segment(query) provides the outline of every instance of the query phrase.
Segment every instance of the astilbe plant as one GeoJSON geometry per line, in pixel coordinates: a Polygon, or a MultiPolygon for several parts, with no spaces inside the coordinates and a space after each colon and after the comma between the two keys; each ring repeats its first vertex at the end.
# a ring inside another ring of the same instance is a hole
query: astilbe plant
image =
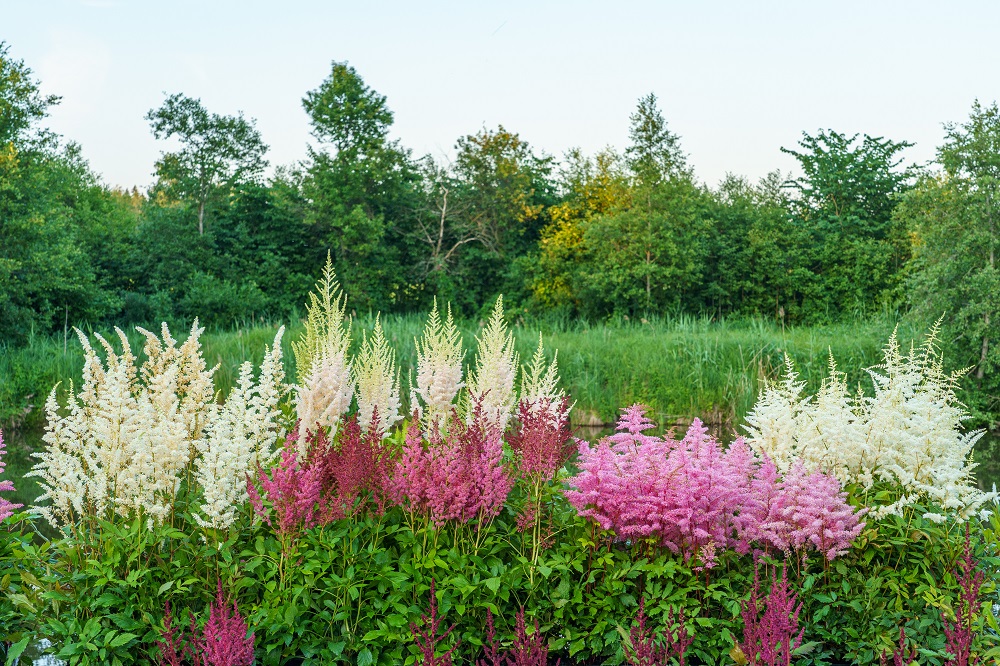
{"type": "Polygon", "coordinates": [[[946,650],[951,656],[945,666],[973,666],[980,662],[980,658],[972,654],[973,641],[976,635],[974,626],[980,602],[980,591],[984,576],[972,554],[968,524],[967,523],[963,555],[959,563],[960,575],[958,579],[960,590],[954,622],[942,613],[946,643],[946,650]]]}
{"type": "Polygon", "coordinates": [[[794,551],[800,553],[810,548],[817,550],[830,561],[845,553],[866,525],[860,518],[866,510],[858,511],[847,502],[847,496],[835,477],[816,471],[809,473],[798,460],[780,479],[774,464],[765,456],[751,483],[751,496],[741,517],[746,531],[747,541],[754,540],[761,546],[774,549],[787,555],[794,551]]]}
{"type": "MultiPolygon", "coordinates": [[[[906,640],[905,631],[904,627],[900,626],[898,644],[895,648],[892,654],[892,666],[910,666],[916,658],[918,649],[914,646],[908,648],[906,640]]],[[[886,652],[880,653],[880,666],[888,666],[888,656],[886,652]]]]}
{"type": "Polygon", "coordinates": [[[435,429],[426,447],[419,433],[411,427],[400,459],[393,474],[392,494],[396,502],[411,510],[427,516],[439,527],[450,521],[465,524],[478,517],[480,529],[500,512],[513,486],[513,476],[504,464],[502,432],[483,416],[480,406],[476,403],[469,424],[465,424],[454,411],[447,432],[442,434],[435,429]]]}
{"type": "Polygon", "coordinates": [[[355,386],[348,350],[350,345],[350,322],[346,314],[346,298],[337,280],[329,253],[320,279],[317,283],[314,291],[310,292],[304,331],[301,337],[292,343],[297,370],[296,410],[300,425],[299,453],[304,453],[306,435],[320,429],[326,429],[332,437],[343,416],[350,408],[355,386]]]}
{"type": "Polygon", "coordinates": [[[687,650],[693,642],[694,636],[687,631],[683,609],[678,610],[676,620],[672,608],[668,610],[667,621],[667,631],[659,636],[655,635],[652,629],[647,626],[648,617],[645,612],[645,598],[640,596],[638,613],[629,633],[629,645],[623,645],[623,651],[626,662],[631,666],[668,666],[672,659],[676,659],[679,666],[685,666],[686,654],[687,650]],[[676,633],[673,628],[676,621],[677,627],[676,633]]]}
{"type": "Polygon", "coordinates": [[[454,401],[460,389],[464,386],[462,362],[465,354],[459,332],[454,323],[449,303],[447,318],[442,322],[435,297],[434,304],[421,338],[415,340],[417,355],[417,366],[416,385],[411,387],[410,406],[415,411],[414,420],[424,422],[428,432],[434,424],[442,426],[451,413],[454,401]]]}
{"type": "Polygon", "coordinates": [[[323,522],[353,516],[368,507],[380,515],[386,508],[391,473],[395,462],[391,450],[382,444],[383,435],[379,428],[380,419],[378,407],[373,406],[370,425],[363,433],[355,414],[346,420],[338,436],[337,446],[331,445],[322,432],[316,433],[309,445],[309,465],[317,469],[322,481],[323,522]]]}
{"type": "MultiPolygon", "coordinates": [[[[0,498],[0,522],[2,522],[13,514],[15,510],[20,508],[24,505],[13,503],[1,497],[0,498]]],[[[3,458],[6,451],[2,432],[0,432],[0,476],[2,476],[6,465],[3,458]]],[[[15,488],[12,481],[8,480],[0,480],[0,492],[13,492],[15,488]]]]}
{"type": "Polygon", "coordinates": [[[504,318],[503,302],[501,295],[497,300],[489,320],[478,340],[475,366],[468,379],[469,403],[466,417],[471,426],[478,410],[478,418],[483,419],[490,429],[496,429],[502,434],[506,429],[516,403],[515,384],[518,362],[513,335],[509,330],[504,318]]]}
{"type": "Polygon", "coordinates": [[[411,622],[410,628],[414,641],[419,650],[420,654],[417,662],[418,666],[452,666],[452,653],[458,648],[458,643],[439,655],[439,645],[445,641],[457,625],[453,625],[441,633],[442,619],[438,614],[435,579],[431,579],[430,588],[430,604],[429,615],[421,614],[421,626],[411,622]]]}
{"type": "MultiPolygon", "coordinates": [[[[525,611],[523,605],[516,615],[515,637],[510,650],[505,653],[501,652],[497,643],[493,616],[491,610],[487,609],[487,639],[484,647],[485,657],[476,661],[476,666],[548,666],[548,644],[540,632],[537,617],[534,621],[534,632],[530,635],[526,632],[525,611]]],[[[559,666],[561,660],[557,660],[555,666],[559,666]]]]}
{"type": "Polygon", "coordinates": [[[253,666],[255,634],[250,633],[246,622],[239,612],[236,604],[227,598],[219,581],[216,596],[210,606],[208,621],[199,632],[195,618],[192,614],[189,633],[185,642],[179,635],[175,634],[169,604],[167,604],[161,639],[156,645],[159,649],[158,666],[179,666],[189,659],[196,666],[253,666]]]}
{"type": "Polygon", "coordinates": [[[937,342],[940,320],[931,330],[923,345],[902,353],[895,331],[884,349],[884,361],[868,371],[874,385],[872,395],[849,393],[845,376],[837,370],[831,357],[829,376],[816,396],[804,395],[805,382],[799,380],[790,359],[786,359],[786,375],[781,382],[767,386],[746,418],[749,441],[754,450],[771,458],[783,473],[797,461],[835,476],[844,484],[857,484],[865,492],[879,483],[888,484],[896,490],[887,502],[879,498],[884,494],[873,492],[864,494],[875,518],[901,513],[907,505],[932,503],[944,511],[929,511],[924,517],[941,523],[950,514],[965,520],[996,495],[982,492],[975,486],[971,453],[983,430],[963,432],[960,424],[969,417],[956,395],[961,372],[946,375],[937,342]]]}
{"type": "Polygon", "coordinates": [[[358,407],[358,421],[366,431],[372,426],[385,436],[401,418],[400,411],[400,391],[394,351],[390,348],[383,331],[380,316],[377,316],[374,330],[371,336],[365,336],[361,351],[354,364],[354,368],[358,407]]]}
{"type": "Polygon", "coordinates": [[[761,600],[759,569],[755,563],[754,580],[749,599],[741,603],[741,617],[743,621],[743,641],[738,645],[749,666],[788,666],[791,662],[793,652],[801,645],[804,629],[799,629],[799,616],[802,606],[787,580],[787,570],[783,567],[780,579],[772,573],[771,587],[765,599],[761,600]]]}
{"type": "Polygon", "coordinates": [[[697,418],[680,442],[644,434],[652,425],[639,405],[626,409],[615,434],[592,446],[580,443],[579,474],[571,478],[565,496],[581,516],[593,519],[604,529],[613,531],[619,540],[652,540],[688,558],[697,556],[703,567],[712,567],[719,548],[733,548],[742,553],[750,552],[753,543],[783,551],[817,549],[830,560],[843,552],[863,527],[858,513],[849,505],[836,480],[821,474],[806,474],[799,466],[780,479],[774,465],[757,459],[743,440],[737,440],[725,451],[697,418]]]}
{"type": "Polygon", "coordinates": [[[262,468],[258,469],[256,483],[248,475],[247,482],[247,493],[256,513],[264,519],[280,536],[293,538],[303,531],[313,527],[318,521],[319,507],[323,489],[321,473],[319,467],[302,464],[295,446],[298,439],[297,428],[288,436],[278,464],[270,470],[270,474],[262,468]],[[270,509],[265,507],[265,499],[270,505],[270,509]]]}
{"type": "Polygon", "coordinates": [[[551,492],[547,483],[553,479],[571,455],[575,447],[570,433],[567,398],[561,398],[558,405],[551,404],[548,398],[542,397],[533,402],[523,398],[518,407],[517,419],[508,441],[515,458],[517,473],[526,483],[527,496],[517,522],[519,531],[531,535],[531,561],[536,562],[540,548],[548,543],[550,536],[542,527],[546,492],[551,492]]]}

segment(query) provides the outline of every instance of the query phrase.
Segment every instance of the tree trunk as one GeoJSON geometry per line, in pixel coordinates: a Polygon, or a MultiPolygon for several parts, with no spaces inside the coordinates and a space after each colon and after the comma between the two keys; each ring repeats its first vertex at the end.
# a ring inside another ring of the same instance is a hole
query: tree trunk
{"type": "MultiPolygon", "coordinates": [[[[984,377],[985,368],[989,347],[989,336],[984,336],[982,343],[981,356],[976,375],[977,380],[982,380],[984,377]]],[[[985,316],[985,326],[988,331],[990,322],[989,312],[985,316]]]]}
{"type": "Polygon", "coordinates": [[[204,214],[205,204],[204,200],[199,201],[198,221],[199,235],[203,235],[204,231],[204,214]]]}

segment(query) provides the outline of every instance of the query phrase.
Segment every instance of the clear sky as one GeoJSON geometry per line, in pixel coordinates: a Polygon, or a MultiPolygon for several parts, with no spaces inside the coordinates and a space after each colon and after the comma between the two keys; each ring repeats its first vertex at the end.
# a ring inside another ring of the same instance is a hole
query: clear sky
{"type": "Polygon", "coordinates": [[[45,92],[63,95],[48,124],[52,129],[81,144],[90,163],[111,185],[149,186],[154,162],[161,150],[142,116],[174,91],[200,98],[210,111],[227,114],[241,111],[257,120],[274,165],[301,160],[311,136],[300,98],[326,78],[332,60],[348,60],[372,87],[386,96],[395,116],[394,134],[417,154],[450,158],[457,137],[502,124],[542,151],[558,156],[575,145],[590,153],[607,145],[626,146],[629,114],[642,94],[655,92],[671,129],[678,133],[699,178],[714,186],[728,171],[757,178],[774,169],[790,170],[795,162],[778,147],[792,147],[803,132],[825,128],[913,141],[906,157],[918,163],[932,158],[945,121],[963,121],[975,97],[987,104],[1000,97],[1000,2],[842,1],[539,2],[354,2],[218,0],[0,0],[0,38],[33,69],[45,92]]]}

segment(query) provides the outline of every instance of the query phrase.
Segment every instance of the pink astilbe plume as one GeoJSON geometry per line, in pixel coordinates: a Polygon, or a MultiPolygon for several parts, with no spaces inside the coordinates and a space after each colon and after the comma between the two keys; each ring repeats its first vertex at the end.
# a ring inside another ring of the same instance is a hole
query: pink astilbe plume
{"type": "Polygon", "coordinates": [[[422,628],[414,623],[410,625],[411,634],[420,651],[420,657],[416,663],[420,666],[452,666],[452,654],[459,645],[458,641],[452,648],[437,656],[438,645],[445,641],[456,625],[439,634],[441,628],[442,620],[438,615],[435,584],[432,578],[430,588],[430,606],[429,615],[421,615],[422,628]]]}
{"type": "MultiPolygon", "coordinates": [[[[14,511],[24,505],[12,503],[4,498],[0,498],[0,522],[13,515],[14,511]]],[[[0,432],[0,476],[2,476],[6,465],[3,460],[5,449],[2,432],[0,432]]],[[[0,480],[0,492],[13,492],[15,488],[12,481],[8,480],[0,480]]]]}
{"type": "Polygon", "coordinates": [[[741,615],[744,627],[744,637],[739,646],[747,660],[748,666],[787,666],[791,663],[792,653],[801,645],[804,629],[798,629],[799,614],[802,607],[787,581],[787,571],[783,568],[780,580],[772,574],[771,588],[765,600],[760,600],[760,582],[759,571],[755,563],[754,581],[749,599],[741,604],[741,615]]]}
{"type": "MultiPolygon", "coordinates": [[[[476,666],[548,666],[548,644],[540,633],[538,621],[534,619],[534,633],[529,636],[526,630],[524,607],[521,607],[516,616],[516,623],[515,636],[511,649],[505,653],[501,653],[497,644],[492,612],[487,609],[487,640],[484,647],[485,655],[484,659],[477,660],[476,666]]],[[[559,666],[561,660],[557,660],[555,666],[559,666]]]]}
{"type": "Polygon", "coordinates": [[[734,543],[737,516],[749,491],[751,467],[747,462],[745,447],[725,452],[698,419],[694,421],[684,439],[679,442],[643,435],[641,431],[652,426],[639,406],[628,409],[619,424],[619,432],[591,447],[586,442],[580,443],[579,474],[570,479],[566,497],[582,516],[591,518],[623,540],[655,537],[663,545],[686,556],[701,555],[705,566],[712,566],[712,560],[703,556],[734,543]]]}
{"type": "Polygon", "coordinates": [[[668,666],[674,658],[680,666],[685,666],[685,653],[695,638],[687,631],[683,609],[679,609],[676,621],[678,625],[676,633],[672,629],[675,619],[672,607],[668,610],[667,625],[670,629],[664,634],[658,637],[646,626],[647,618],[644,606],[644,597],[640,597],[639,608],[635,622],[629,632],[631,647],[624,647],[625,660],[631,666],[668,666]]]}
{"type": "Polygon", "coordinates": [[[534,403],[524,400],[519,403],[515,428],[507,440],[518,459],[518,470],[523,477],[550,480],[571,455],[575,448],[570,432],[569,423],[569,398],[563,398],[560,402],[555,404],[546,399],[540,399],[534,403]]]}
{"type": "Polygon", "coordinates": [[[172,625],[172,616],[169,602],[165,606],[164,628],[161,633],[161,640],[156,643],[159,653],[157,660],[157,666],[182,666],[189,653],[187,646],[183,645],[179,634],[175,634],[175,629],[172,625]]]}
{"type": "Polygon", "coordinates": [[[295,446],[297,432],[293,431],[288,437],[278,465],[271,470],[270,475],[262,469],[258,470],[259,491],[252,478],[247,478],[247,491],[255,511],[259,515],[280,534],[293,536],[316,525],[322,488],[322,477],[319,469],[314,466],[300,464],[295,446]],[[275,516],[272,521],[271,512],[264,505],[265,499],[269,502],[275,516]]]}
{"type": "Polygon", "coordinates": [[[211,604],[209,619],[199,637],[193,635],[191,641],[193,655],[197,666],[253,666],[255,634],[249,633],[247,624],[240,614],[235,603],[231,603],[224,595],[221,583],[219,580],[216,600],[211,604]]]}
{"type": "Polygon", "coordinates": [[[190,662],[197,666],[252,666],[254,662],[254,651],[255,633],[248,633],[247,623],[240,614],[236,604],[227,600],[219,580],[215,601],[210,606],[208,621],[202,630],[198,630],[196,619],[192,613],[190,629],[186,645],[173,626],[169,601],[165,608],[164,627],[157,645],[159,652],[156,662],[158,666],[180,666],[190,662]]]}
{"type": "Polygon", "coordinates": [[[973,666],[980,662],[980,657],[972,655],[972,644],[976,634],[974,626],[980,603],[980,590],[984,577],[983,572],[978,569],[977,563],[972,554],[968,522],[966,524],[966,530],[963,556],[959,564],[961,575],[957,578],[961,589],[955,613],[955,620],[951,621],[942,613],[946,643],[946,650],[951,656],[945,666],[973,666]]]}
{"type": "MultiPolygon", "coordinates": [[[[916,658],[917,654],[917,650],[915,646],[908,649],[907,647],[904,627],[899,626],[899,642],[892,655],[892,660],[893,666],[909,666],[916,658]]],[[[888,666],[888,655],[883,651],[880,656],[880,666],[888,666]]]]}
{"type": "Polygon", "coordinates": [[[847,496],[834,476],[818,472],[809,473],[801,463],[796,461],[780,480],[775,466],[766,456],[752,483],[752,499],[745,513],[744,526],[753,533],[753,538],[761,544],[786,553],[814,548],[831,561],[846,552],[865,526],[861,518],[864,512],[855,510],[847,501],[847,496]]]}
{"type": "Polygon", "coordinates": [[[379,514],[383,513],[387,504],[389,491],[389,478],[394,462],[388,449],[382,445],[383,434],[379,427],[378,407],[373,407],[371,422],[366,432],[362,430],[355,415],[348,418],[339,432],[338,447],[329,446],[323,437],[319,437],[310,449],[310,461],[315,465],[323,479],[324,511],[324,521],[353,516],[370,506],[379,514]]]}
{"type": "Polygon", "coordinates": [[[846,551],[864,526],[834,477],[817,472],[808,474],[801,465],[795,465],[781,480],[774,465],[766,458],[761,465],[742,438],[724,450],[696,418],[682,440],[677,441],[641,434],[652,425],[639,406],[633,406],[619,421],[618,432],[592,446],[582,441],[579,446],[579,473],[568,481],[567,498],[581,516],[589,517],[621,540],[655,539],[662,545],[689,558],[697,556],[704,568],[712,567],[717,550],[731,547],[742,553],[750,552],[752,542],[786,552],[814,548],[830,560],[846,551]]]}
{"type": "Polygon", "coordinates": [[[482,521],[489,520],[498,515],[513,486],[513,477],[503,462],[502,432],[486,423],[477,406],[468,426],[454,412],[449,422],[449,430],[443,438],[433,433],[430,445],[425,447],[416,432],[409,432],[402,457],[395,469],[392,495],[398,502],[428,515],[438,527],[449,521],[466,523],[478,517],[482,521]]]}

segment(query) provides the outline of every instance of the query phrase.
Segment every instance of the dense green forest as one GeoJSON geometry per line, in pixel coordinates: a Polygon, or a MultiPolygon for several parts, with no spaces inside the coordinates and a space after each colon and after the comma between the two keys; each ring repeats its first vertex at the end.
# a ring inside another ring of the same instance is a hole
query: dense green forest
{"type": "Polygon", "coordinates": [[[60,98],[42,95],[30,67],[0,41],[0,346],[23,347],[32,336],[61,335],[68,327],[189,322],[196,316],[213,328],[295,317],[329,252],[352,308],[359,313],[427,311],[433,296],[474,318],[502,292],[514,315],[595,321],[691,314],[715,319],[758,318],[789,326],[847,322],[875,314],[901,314],[929,324],[944,313],[949,362],[967,368],[964,395],[979,425],[996,428],[1000,417],[1000,285],[996,264],[1000,217],[1000,115],[996,103],[973,106],[967,119],[948,124],[934,164],[906,165],[900,155],[909,142],[828,130],[805,132],[796,146],[782,148],[799,163],[798,178],[775,172],[756,183],[732,174],[715,188],[698,181],[677,134],[670,130],[654,94],[642,98],[628,119],[630,145],[589,155],[574,150],[560,158],[542,153],[508,127],[484,128],[456,139],[454,160],[446,165],[414,154],[394,138],[391,105],[348,64],[334,61],[328,77],[302,96],[314,138],[299,162],[269,169],[266,141],[251,118],[216,114],[185,94],[172,94],[145,116],[155,137],[171,143],[155,164],[156,182],[147,192],[109,188],[88,168],[81,147],[45,128],[46,113],[60,98]]]}

